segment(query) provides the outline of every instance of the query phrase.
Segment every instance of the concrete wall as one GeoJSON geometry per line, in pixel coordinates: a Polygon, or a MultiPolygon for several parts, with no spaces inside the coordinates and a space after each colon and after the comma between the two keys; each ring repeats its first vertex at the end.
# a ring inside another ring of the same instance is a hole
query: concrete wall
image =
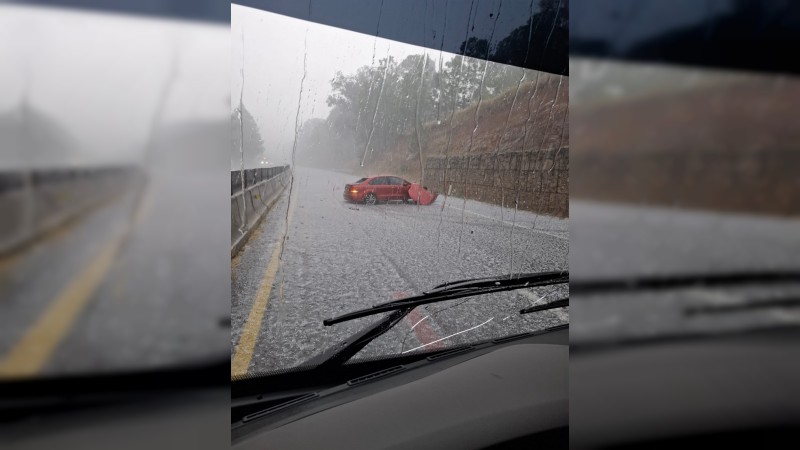
{"type": "Polygon", "coordinates": [[[4,172],[0,173],[0,256],[33,241],[46,232],[81,214],[93,206],[122,192],[133,178],[135,173],[135,169],[119,167],[109,168],[77,169],[60,169],[4,172]]]}
{"type": "Polygon", "coordinates": [[[534,152],[510,152],[497,155],[489,153],[449,157],[437,156],[428,157],[425,164],[424,183],[430,188],[437,190],[441,194],[447,194],[462,197],[466,194],[467,198],[512,207],[517,203],[518,208],[543,214],[560,217],[569,217],[569,150],[567,146],[560,149],[553,149],[534,152]]]}
{"type": "Polygon", "coordinates": [[[288,165],[268,168],[252,169],[231,172],[231,257],[235,256],[266,213],[291,181],[291,172],[288,165]]]}

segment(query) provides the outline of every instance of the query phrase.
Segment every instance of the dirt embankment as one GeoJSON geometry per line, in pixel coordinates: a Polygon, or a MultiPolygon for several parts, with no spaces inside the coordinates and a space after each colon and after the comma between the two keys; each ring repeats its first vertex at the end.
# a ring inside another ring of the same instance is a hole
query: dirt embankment
{"type": "Polygon", "coordinates": [[[755,77],[750,80],[655,96],[571,111],[572,135],[572,196],[602,200],[667,205],[690,208],[788,215],[800,214],[800,177],[796,174],[800,163],[800,129],[796,116],[796,99],[800,97],[800,80],[789,78],[755,77]]]}
{"type": "Polygon", "coordinates": [[[472,105],[436,122],[423,124],[420,130],[422,149],[420,153],[414,135],[405,136],[396,141],[392,147],[382,152],[375,152],[377,156],[367,160],[367,169],[395,173],[416,180],[420,180],[426,159],[431,156],[480,155],[490,153],[525,153],[567,147],[569,140],[568,103],[568,78],[542,73],[539,78],[522,82],[518,92],[515,87],[497,96],[472,105]]]}

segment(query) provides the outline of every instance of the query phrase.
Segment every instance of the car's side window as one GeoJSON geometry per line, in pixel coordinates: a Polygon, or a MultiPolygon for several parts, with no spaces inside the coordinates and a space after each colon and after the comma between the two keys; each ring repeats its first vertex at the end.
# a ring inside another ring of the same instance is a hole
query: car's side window
{"type": "Polygon", "coordinates": [[[369,182],[370,185],[382,185],[386,184],[385,181],[385,177],[379,177],[374,179],[369,182]]]}
{"type": "Polygon", "coordinates": [[[389,184],[397,186],[398,185],[402,185],[402,179],[401,179],[397,177],[389,177],[388,180],[389,180],[389,184]]]}

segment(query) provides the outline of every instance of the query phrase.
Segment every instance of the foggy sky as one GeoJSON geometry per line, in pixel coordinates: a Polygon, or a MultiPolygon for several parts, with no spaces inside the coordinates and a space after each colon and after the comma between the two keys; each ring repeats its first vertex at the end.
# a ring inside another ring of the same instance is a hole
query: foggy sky
{"type": "MultiPolygon", "coordinates": [[[[80,150],[69,155],[54,152],[47,157],[49,165],[90,165],[114,162],[131,162],[139,159],[151,125],[151,119],[175,58],[176,75],[169,91],[162,126],[194,120],[228,120],[230,82],[228,69],[220,61],[227,61],[230,47],[229,29],[224,26],[43,7],[26,7],[3,5],[0,9],[0,99],[0,116],[7,118],[19,113],[22,100],[27,95],[30,108],[50,119],[74,138],[80,150]]],[[[27,165],[25,150],[6,148],[0,160],[0,169],[27,165]]]]}
{"type": "MultiPolygon", "coordinates": [[[[389,54],[399,61],[409,55],[426,53],[438,62],[439,52],[432,50],[266,12],[232,4],[231,17],[231,108],[238,108],[244,72],[244,88],[243,103],[258,123],[270,163],[282,164],[291,161],[291,152],[293,143],[298,102],[302,102],[300,110],[300,124],[310,117],[325,118],[330,109],[324,101],[330,92],[330,81],[338,70],[345,74],[354,73],[359,67],[373,64],[373,47],[375,64],[389,54]],[[300,86],[303,77],[304,55],[306,68],[301,101],[300,86]]],[[[445,53],[445,61],[454,55],[445,53]]]]}

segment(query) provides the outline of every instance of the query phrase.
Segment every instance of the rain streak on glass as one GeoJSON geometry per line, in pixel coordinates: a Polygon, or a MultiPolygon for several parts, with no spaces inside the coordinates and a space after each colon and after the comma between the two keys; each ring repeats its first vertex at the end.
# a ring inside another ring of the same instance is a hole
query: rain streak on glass
{"type": "MultiPolygon", "coordinates": [[[[406,24],[424,37],[425,48],[379,37],[389,5],[375,4],[373,36],[234,5],[232,9],[232,34],[248,51],[234,54],[231,71],[232,91],[241,93],[241,122],[238,126],[239,143],[231,153],[231,169],[242,181],[239,197],[232,198],[232,220],[238,221],[231,243],[232,377],[300,365],[377,320],[372,316],[325,327],[322,319],[421,293],[442,283],[491,276],[568,270],[568,77],[491,62],[488,55],[522,50],[539,30],[558,30],[554,19],[558,1],[539,1],[526,4],[532,15],[520,16],[501,2],[472,2],[466,23],[453,18],[449,2],[428,2],[419,23],[406,24]],[[444,52],[445,40],[461,42],[459,53],[444,52]]],[[[357,358],[423,351],[565,324],[570,319],[566,308],[521,315],[519,310],[569,296],[566,284],[480,295],[417,307],[394,327],[366,347],[357,358]]]]}
{"type": "Polygon", "coordinates": [[[224,252],[227,219],[219,214],[218,192],[226,190],[225,151],[230,144],[227,131],[230,102],[229,70],[217,64],[230,53],[228,27],[82,10],[2,4],[0,8],[0,53],[4,62],[0,87],[0,231],[0,380],[106,374],[173,367],[228,357],[229,305],[219,302],[227,296],[228,272],[209,262],[224,252]]]}

